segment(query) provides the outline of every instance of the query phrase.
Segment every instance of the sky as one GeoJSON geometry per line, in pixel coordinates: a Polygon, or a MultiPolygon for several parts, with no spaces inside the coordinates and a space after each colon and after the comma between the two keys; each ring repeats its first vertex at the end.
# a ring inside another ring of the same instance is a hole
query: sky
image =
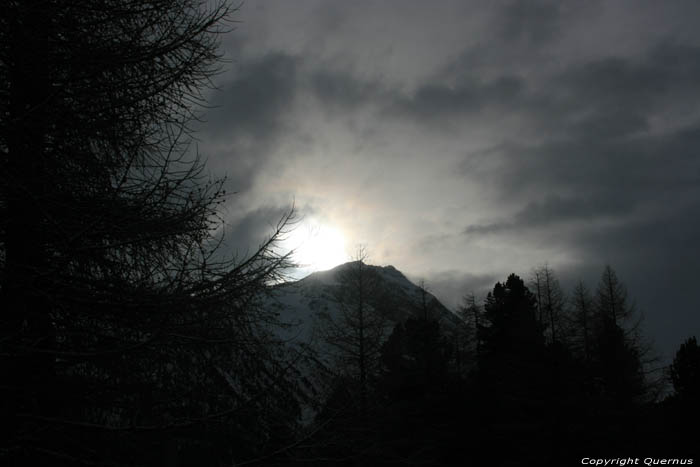
{"type": "Polygon", "coordinates": [[[359,244],[367,248],[369,264],[393,265],[412,279],[420,280],[449,307],[456,307],[465,293],[481,296],[512,272],[528,279],[534,267],[549,264],[566,289],[581,279],[594,291],[606,263],[616,271],[645,320],[645,329],[662,358],[669,359],[685,338],[700,334],[700,288],[696,285],[700,263],[700,57],[700,2],[618,1],[291,1],[246,0],[235,15],[235,30],[222,37],[223,63],[197,133],[198,147],[214,176],[227,176],[226,188],[233,192],[225,208],[229,248],[243,252],[258,245],[292,204],[301,219],[286,244],[299,248],[304,267],[297,274],[330,267],[352,257],[359,244]]]}

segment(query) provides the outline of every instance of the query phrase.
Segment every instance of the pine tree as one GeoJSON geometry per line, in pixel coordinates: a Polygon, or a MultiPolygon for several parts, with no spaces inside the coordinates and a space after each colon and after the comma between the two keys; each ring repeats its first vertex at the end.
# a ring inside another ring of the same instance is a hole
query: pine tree
{"type": "Polygon", "coordinates": [[[536,298],[518,275],[511,274],[504,284],[498,282],[487,296],[484,307],[484,315],[488,324],[482,327],[482,337],[486,352],[499,352],[505,349],[511,349],[515,350],[522,346],[530,347],[542,345],[542,335],[537,322],[536,311],[537,302],[536,298]]]}
{"type": "Polygon", "coordinates": [[[438,322],[432,319],[409,318],[406,322],[397,324],[382,348],[382,358],[384,369],[388,374],[387,379],[401,384],[394,384],[394,390],[399,391],[412,391],[417,394],[442,390],[448,376],[448,367],[451,350],[438,322]]]}
{"type": "Polygon", "coordinates": [[[486,323],[481,329],[482,350],[479,356],[479,374],[481,385],[486,397],[494,399],[504,413],[514,410],[523,411],[534,410],[546,386],[543,378],[544,366],[544,339],[537,320],[536,299],[518,275],[511,274],[504,284],[498,282],[487,296],[484,307],[484,315],[486,323]]]}

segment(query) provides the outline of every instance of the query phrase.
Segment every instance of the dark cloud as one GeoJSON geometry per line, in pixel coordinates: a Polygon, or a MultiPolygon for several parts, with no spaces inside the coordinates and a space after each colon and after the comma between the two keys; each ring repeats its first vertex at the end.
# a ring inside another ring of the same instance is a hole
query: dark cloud
{"type": "Polygon", "coordinates": [[[502,9],[501,36],[508,41],[524,41],[539,44],[550,41],[556,38],[559,32],[560,24],[560,11],[563,2],[557,1],[551,2],[518,0],[510,3],[502,9]]]}
{"type": "Polygon", "coordinates": [[[700,47],[663,43],[653,47],[639,58],[621,57],[606,57],[572,65],[543,83],[540,87],[538,96],[532,99],[533,108],[527,114],[538,117],[541,129],[556,130],[565,135],[586,140],[599,139],[617,139],[649,130],[649,122],[656,114],[690,99],[699,99],[700,91],[696,84],[700,78],[700,47]]]}
{"type": "Polygon", "coordinates": [[[430,80],[418,85],[410,94],[395,92],[387,105],[390,115],[413,118],[438,125],[444,124],[445,120],[472,115],[484,118],[484,111],[494,111],[498,114],[510,114],[527,120],[526,125],[543,135],[558,138],[578,138],[582,140],[603,140],[618,139],[650,130],[650,118],[671,105],[680,104],[686,99],[700,97],[700,90],[696,85],[700,76],[700,47],[663,43],[653,47],[640,58],[610,56],[573,64],[557,72],[539,79],[527,79],[504,66],[501,73],[481,73],[482,58],[467,50],[430,80]]]}
{"type": "Polygon", "coordinates": [[[445,124],[445,120],[469,115],[473,115],[486,110],[503,110],[519,106],[519,100],[523,95],[525,86],[523,80],[517,76],[509,75],[487,81],[473,79],[462,81],[456,84],[447,84],[427,83],[420,86],[410,95],[396,95],[394,102],[390,103],[387,109],[387,113],[394,116],[414,118],[425,123],[432,123],[439,126],[445,124]]]}
{"type": "Polygon", "coordinates": [[[679,124],[663,118],[668,108],[685,98],[700,98],[695,82],[700,82],[700,55],[697,48],[664,44],[655,47],[641,59],[606,58],[572,66],[543,83],[540,91],[523,100],[532,107],[520,109],[538,131],[536,144],[528,143],[526,139],[501,143],[490,150],[468,155],[461,164],[462,173],[469,179],[486,157],[497,158],[486,175],[492,181],[500,199],[520,206],[514,214],[482,224],[471,224],[464,231],[471,235],[483,235],[535,228],[551,228],[559,223],[574,221],[589,221],[634,215],[644,218],[656,216],[659,203],[671,202],[666,209],[679,209],[672,199],[698,195],[692,188],[700,178],[700,118],[679,124]],[[660,122],[670,128],[652,128],[652,121],[660,122]]]}
{"type": "Polygon", "coordinates": [[[382,93],[381,87],[377,83],[355,78],[350,71],[344,71],[331,68],[318,68],[310,75],[309,84],[312,93],[321,101],[322,105],[336,111],[348,112],[360,106],[377,100],[382,93]]]}
{"type": "Polygon", "coordinates": [[[685,182],[694,178],[694,169],[698,169],[698,161],[688,157],[689,153],[696,153],[700,149],[697,129],[690,128],[675,132],[670,135],[650,135],[623,141],[580,140],[554,141],[531,147],[524,147],[509,153],[500,173],[504,195],[520,196],[529,190],[540,193],[558,189],[586,193],[594,192],[608,198],[627,199],[637,204],[642,200],[654,198],[668,189],[682,188],[685,182]]]}
{"type": "Polygon", "coordinates": [[[241,192],[250,189],[255,182],[256,175],[263,171],[283,135],[288,131],[285,122],[289,118],[298,89],[297,79],[299,60],[293,56],[279,52],[271,52],[260,57],[242,61],[235,66],[231,77],[219,85],[219,89],[213,93],[210,104],[212,108],[207,111],[201,135],[203,152],[220,166],[225,168],[231,189],[241,192]]]}
{"type": "Polygon", "coordinates": [[[515,231],[520,232],[527,229],[538,228],[553,228],[558,223],[573,221],[589,221],[602,218],[612,218],[627,213],[630,208],[630,201],[622,198],[612,198],[604,197],[592,198],[576,197],[566,198],[555,195],[549,195],[543,199],[530,202],[522,209],[508,219],[485,224],[473,224],[466,227],[464,233],[468,235],[484,235],[515,231]]]}
{"type": "Polygon", "coordinates": [[[209,137],[220,138],[242,135],[253,137],[269,137],[274,131],[278,131],[283,117],[290,110],[297,91],[297,73],[299,62],[298,58],[279,52],[267,54],[261,57],[237,64],[233,78],[229,81],[221,84],[219,92],[215,93],[211,104],[213,108],[207,115],[206,133],[209,137]]]}

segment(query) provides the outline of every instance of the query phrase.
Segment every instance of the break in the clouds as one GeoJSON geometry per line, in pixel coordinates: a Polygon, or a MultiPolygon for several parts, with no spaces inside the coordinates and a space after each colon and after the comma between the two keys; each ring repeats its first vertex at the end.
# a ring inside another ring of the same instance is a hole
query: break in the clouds
{"type": "Polygon", "coordinates": [[[229,189],[236,191],[226,212],[231,223],[232,245],[252,246],[292,203],[310,222],[342,232],[350,256],[355,244],[367,244],[372,263],[392,264],[414,278],[422,278],[447,305],[456,305],[467,292],[481,294],[512,271],[527,277],[532,268],[546,262],[569,283],[583,278],[593,288],[605,263],[611,264],[626,282],[662,352],[668,353],[687,335],[700,332],[700,320],[691,312],[700,308],[692,282],[700,257],[694,246],[700,230],[700,73],[700,34],[696,26],[700,6],[695,2],[485,2],[344,2],[251,0],[239,8],[237,29],[223,39],[228,71],[218,76],[199,136],[199,147],[215,173],[229,175],[229,189]]]}

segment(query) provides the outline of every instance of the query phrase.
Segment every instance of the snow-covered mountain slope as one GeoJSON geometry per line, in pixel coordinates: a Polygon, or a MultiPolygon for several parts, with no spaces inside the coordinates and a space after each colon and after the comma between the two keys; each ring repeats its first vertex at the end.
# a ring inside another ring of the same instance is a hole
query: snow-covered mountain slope
{"type": "Polygon", "coordinates": [[[413,317],[421,317],[427,312],[432,319],[437,319],[445,328],[452,328],[458,318],[431,294],[409,280],[393,266],[376,266],[349,262],[326,271],[315,272],[298,281],[276,286],[266,304],[277,312],[281,321],[288,325],[278,331],[279,336],[292,343],[314,345],[320,338],[323,324],[319,319],[320,313],[326,313],[332,317],[340,312],[340,306],[338,298],[338,291],[349,272],[359,267],[378,278],[382,290],[390,297],[391,309],[386,322],[392,327],[398,322],[413,317]]]}
{"type": "Polygon", "coordinates": [[[366,346],[374,348],[373,359],[377,358],[376,351],[389,336],[398,322],[403,322],[412,317],[436,319],[448,335],[457,329],[458,318],[443,305],[431,294],[410,281],[399,271],[392,266],[380,267],[357,262],[349,262],[327,271],[313,273],[303,279],[274,287],[264,305],[270,311],[275,311],[283,325],[275,327],[273,332],[286,343],[285,357],[298,378],[303,422],[311,422],[320,408],[317,403],[324,400],[333,390],[333,376],[354,366],[352,362],[348,363],[348,357],[358,352],[358,329],[351,327],[357,325],[358,294],[364,294],[362,299],[366,329],[366,346]],[[363,274],[364,288],[361,293],[357,274],[363,274]]]}

